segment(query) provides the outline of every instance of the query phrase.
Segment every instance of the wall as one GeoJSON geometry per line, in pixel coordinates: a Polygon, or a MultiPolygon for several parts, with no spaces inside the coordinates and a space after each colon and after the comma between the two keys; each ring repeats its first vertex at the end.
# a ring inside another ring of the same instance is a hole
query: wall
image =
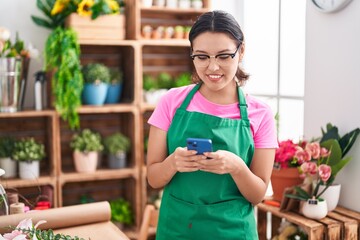
{"type": "MultiPolygon", "coordinates": [[[[306,58],[305,89],[305,121],[304,126],[305,132],[305,136],[309,137],[321,135],[320,126],[325,127],[328,122],[338,126],[341,135],[357,127],[360,127],[360,113],[359,109],[360,97],[360,69],[359,65],[360,61],[360,1],[353,1],[345,8],[337,13],[327,14],[316,11],[310,0],[307,0],[307,6],[306,29],[306,58]]],[[[360,181],[360,140],[359,138],[348,155],[353,156],[353,160],[343,169],[337,177],[335,181],[342,184],[340,204],[357,211],[360,211],[360,189],[358,185],[360,181]]]]}

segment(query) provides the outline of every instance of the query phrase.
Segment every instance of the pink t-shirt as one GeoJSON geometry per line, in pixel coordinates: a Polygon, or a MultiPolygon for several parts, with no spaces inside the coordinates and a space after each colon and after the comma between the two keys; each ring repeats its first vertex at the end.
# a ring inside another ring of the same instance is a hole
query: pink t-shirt
{"type": "MultiPolygon", "coordinates": [[[[275,124],[275,120],[272,112],[269,106],[263,102],[249,95],[246,95],[246,99],[248,107],[248,117],[250,121],[250,126],[256,148],[277,148],[278,146],[275,124]]],[[[194,86],[194,83],[193,85],[170,89],[160,100],[148,121],[148,123],[167,132],[169,128],[176,111],[194,86]]],[[[197,90],[191,101],[187,108],[187,111],[194,111],[208,114],[224,118],[236,119],[240,119],[240,110],[237,103],[225,105],[216,104],[209,101],[197,90]]]]}

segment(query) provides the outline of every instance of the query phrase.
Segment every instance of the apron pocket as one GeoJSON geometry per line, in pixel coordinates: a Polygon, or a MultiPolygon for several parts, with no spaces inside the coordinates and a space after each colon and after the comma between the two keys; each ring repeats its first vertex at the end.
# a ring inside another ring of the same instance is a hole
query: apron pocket
{"type": "Polygon", "coordinates": [[[166,231],[172,239],[194,239],[198,240],[219,239],[229,240],[242,239],[253,239],[258,236],[250,233],[257,230],[254,224],[254,216],[251,205],[244,199],[237,199],[211,204],[193,204],[179,199],[172,195],[169,195],[166,206],[167,212],[165,227],[166,231]]]}

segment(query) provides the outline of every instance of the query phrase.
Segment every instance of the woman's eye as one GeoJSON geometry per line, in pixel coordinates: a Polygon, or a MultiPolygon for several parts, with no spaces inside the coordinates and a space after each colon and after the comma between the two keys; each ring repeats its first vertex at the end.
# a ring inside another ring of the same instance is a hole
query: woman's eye
{"type": "Polygon", "coordinates": [[[221,54],[223,55],[218,55],[217,58],[224,60],[230,58],[231,57],[230,54],[221,54]]]}
{"type": "Polygon", "coordinates": [[[200,60],[204,60],[208,59],[208,56],[204,55],[200,55],[196,57],[200,60]]]}

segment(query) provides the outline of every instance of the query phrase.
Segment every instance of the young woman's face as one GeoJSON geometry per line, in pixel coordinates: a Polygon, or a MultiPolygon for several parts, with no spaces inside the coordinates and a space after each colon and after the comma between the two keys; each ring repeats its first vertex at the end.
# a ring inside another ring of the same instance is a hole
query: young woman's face
{"type": "Polygon", "coordinates": [[[239,46],[237,42],[224,33],[218,33],[206,32],[197,36],[193,41],[192,46],[193,50],[192,54],[194,58],[193,62],[198,75],[205,85],[210,89],[214,91],[220,90],[228,86],[233,86],[235,74],[242,57],[243,46],[239,46]]]}

